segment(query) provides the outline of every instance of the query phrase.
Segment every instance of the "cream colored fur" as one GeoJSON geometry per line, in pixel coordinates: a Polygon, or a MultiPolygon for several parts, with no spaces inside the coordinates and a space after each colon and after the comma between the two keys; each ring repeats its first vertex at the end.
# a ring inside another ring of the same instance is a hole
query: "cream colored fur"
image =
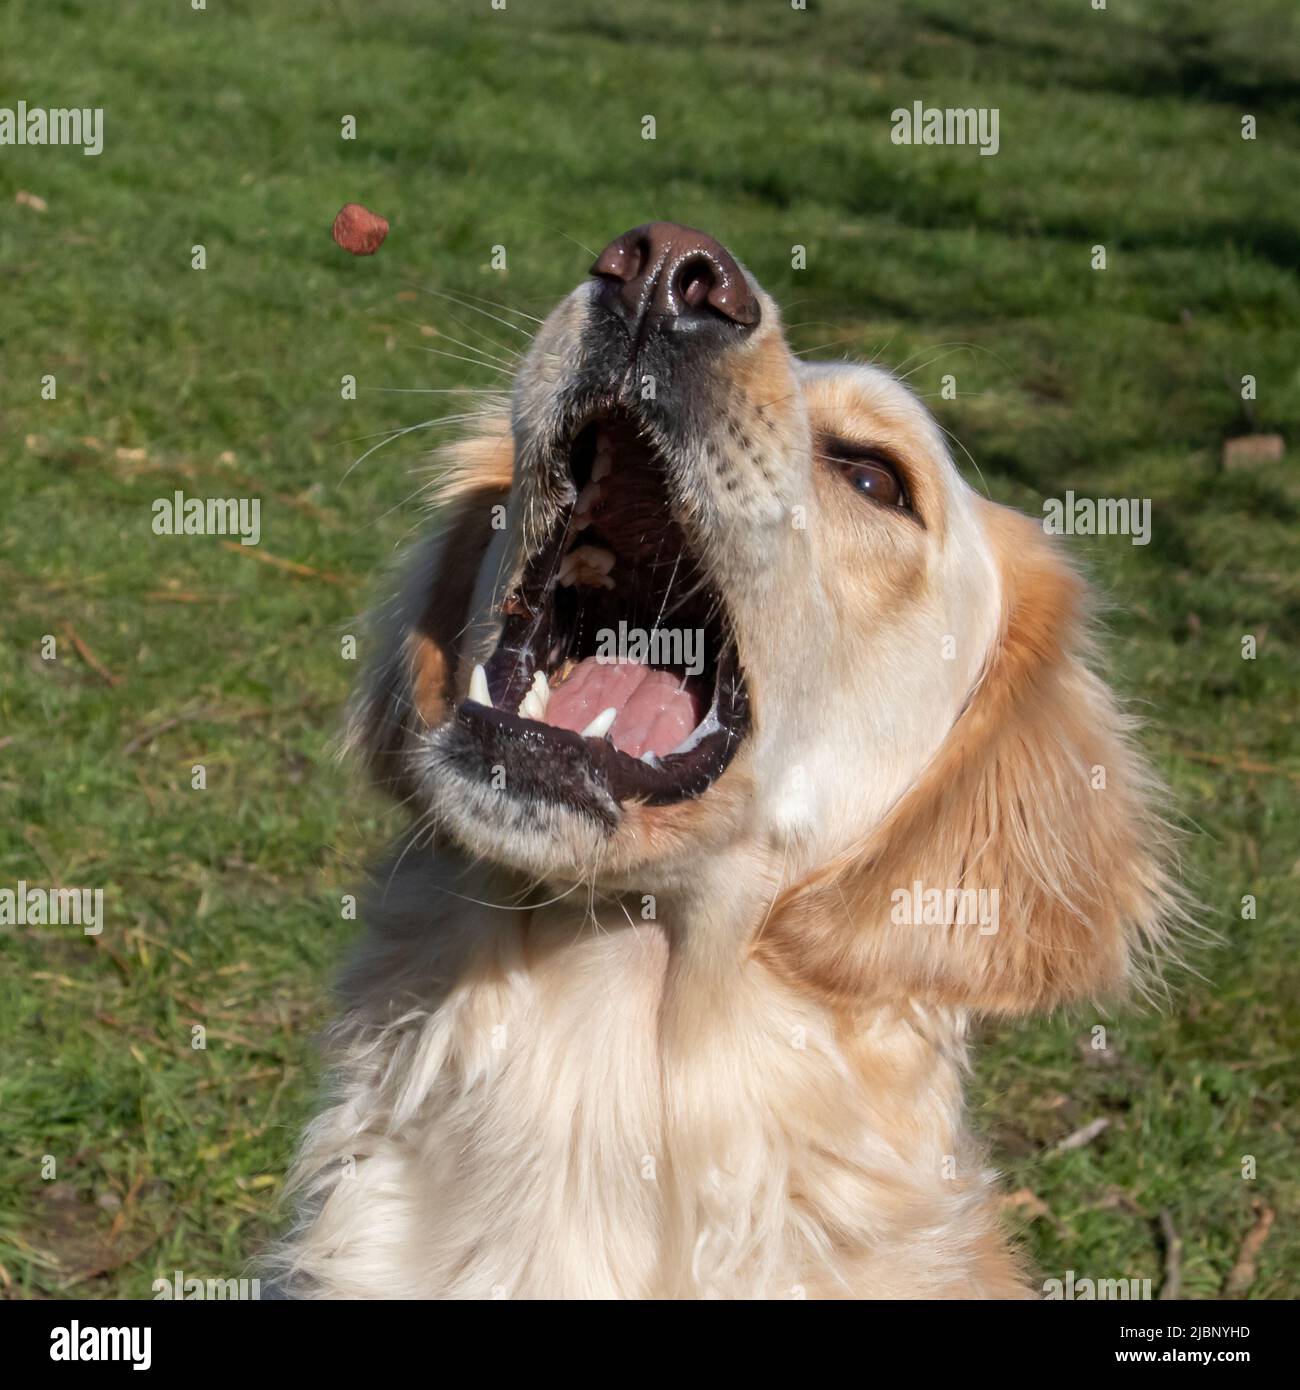
{"type": "Polygon", "coordinates": [[[579,366],[591,292],[581,287],[545,323],[518,379],[511,409],[458,449],[437,541],[417,554],[356,716],[356,741],[378,776],[436,836],[413,835],[376,874],[366,942],[344,983],[332,1098],[308,1131],[295,1171],[302,1216],[275,1257],[283,1286],[297,1296],[447,1298],[1025,1297],[1031,1286],[999,1229],[995,1181],[962,1116],[970,1020],[982,1013],[1016,1014],[1125,987],[1157,946],[1174,902],[1151,784],[1105,686],[1088,671],[1084,591],[1036,526],[978,498],[959,477],[925,408],[880,370],[796,362],[765,295],[763,329],[718,368],[728,429],[708,438],[660,438],[684,523],[730,609],[756,713],[752,738],[722,778],[694,803],[626,808],[614,833],[562,808],[540,816],[446,770],[440,752],[446,717],[495,635],[499,599],[561,504],[531,460],[565,380],[579,366]],[[885,444],[905,461],[924,525],[873,508],[818,462],[818,441],[830,432],[885,444]],[[997,934],[893,923],[890,894],[919,878],[940,887],[1000,888],[1006,904],[997,934]],[[708,461],[730,448],[745,485],[729,489],[708,461]],[[492,533],[484,517],[508,500],[510,529],[492,533]]]}

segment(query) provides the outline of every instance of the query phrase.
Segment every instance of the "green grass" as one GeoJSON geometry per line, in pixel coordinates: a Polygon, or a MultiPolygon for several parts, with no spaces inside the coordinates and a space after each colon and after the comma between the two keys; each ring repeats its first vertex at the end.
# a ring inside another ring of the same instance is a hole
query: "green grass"
{"type": "Polygon", "coordinates": [[[812,0],[805,14],[780,3],[435,3],[431,0],[211,0],[206,13],[175,3],[12,0],[0,12],[0,104],[104,106],[105,152],[0,147],[0,569],[7,660],[0,689],[0,886],[23,880],[104,887],[109,921],[101,937],[7,927],[0,936],[0,1282],[15,1296],[143,1296],[161,1272],[229,1276],[277,1226],[280,1179],[316,1085],[311,1036],[328,1014],[327,983],[355,930],[338,909],[394,821],[333,758],[340,707],[357,668],[339,652],[395,550],[421,523],[413,495],[435,429],[394,442],[348,473],[369,435],[443,414],[455,398],[383,390],[496,384],[497,373],[423,350],[512,334],[421,291],[477,294],[538,314],[586,271],[589,249],[650,216],[702,225],[732,246],[785,305],[796,345],[904,364],[1000,498],[1032,511],[1065,491],[1152,499],[1153,543],[1075,542],[1111,600],[1115,676],[1151,720],[1147,738],[1191,829],[1187,864],[1223,938],[1164,1013],[1114,1012],[1105,1054],[1088,1049],[1091,1015],[987,1030],[973,1099],[1012,1188],[1029,1188],[1047,1207],[1021,1224],[1044,1274],[1161,1278],[1160,1210],[1182,1234],[1184,1293],[1215,1298],[1261,1202],[1278,1213],[1250,1294],[1296,1297],[1297,824],[1295,691],[1300,672],[1294,451],[1299,440],[1300,34],[1291,0],[1145,4],[812,0]],[[294,577],[205,539],[155,538],[149,504],[174,491],[263,497],[261,551],[311,568],[294,577]],[[889,111],[914,102],[999,107],[1001,153],[891,145],[889,111]],[[379,256],[353,261],[329,242],[329,220],[346,199],[377,207],[394,225],[379,256]],[[1283,433],[1288,460],[1223,472],[1222,439],[1251,431],[1283,433]],[[1099,1116],[1112,1124],[1088,1147],[1053,1156],[1056,1140],[1099,1116]],[[74,648],[73,633],[113,678],[112,686],[74,648]],[[1239,399],[1243,373],[1260,383],[1253,406],[1239,399]],[[1240,139],[1242,113],[1258,117],[1259,139],[1240,139]],[[339,397],[343,373],[361,383],[355,403],[339,397]],[[1108,269],[1089,269],[1093,244],[1107,245],[1108,269]]]}

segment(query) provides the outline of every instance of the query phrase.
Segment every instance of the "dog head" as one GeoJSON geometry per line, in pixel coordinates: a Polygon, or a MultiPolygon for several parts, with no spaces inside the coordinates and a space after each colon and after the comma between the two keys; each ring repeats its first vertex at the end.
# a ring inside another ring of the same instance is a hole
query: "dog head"
{"type": "Polygon", "coordinates": [[[741,844],[786,889],[754,947],[776,968],[824,991],[858,998],[904,979],[914,991],[995,1008],[1034,1007],[1120,979],[1167,902],[1144,774],[1125,740],[1123,718],[1087,667],[1083,588],[1036,525],[977,496],[959,476],[930,413],[897,380],[871,366],[802,363],[788,349],[775,303],[718,242],[677,224],[653,223],[618,237],[539,328],[499,414],[451,451],[436,538],[417,554],[405,591],[389,612],[381,660],[358,705],[354,729],[381,781],[471,852],[552,882],[587,877],[612,888],[686,883],[706,857],[741,844]],[[1015,950],[944,949],[954,933],[894,930],[891,895],[919,879],[945,891],[996,887],[1018,923],[1015,950]],[[1026,943],[1054,942],[1051,961],[1026,943]]]}

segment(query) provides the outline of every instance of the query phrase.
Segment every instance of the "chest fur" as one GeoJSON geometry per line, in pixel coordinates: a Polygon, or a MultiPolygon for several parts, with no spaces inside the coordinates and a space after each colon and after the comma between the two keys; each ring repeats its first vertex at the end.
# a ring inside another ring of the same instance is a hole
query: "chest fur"
{"type": "Polygon", "coordinates": [[[288,1252],[316,1287],[334,1293],[399,1297],[716,1297],[889,1296],[949,1275],[987,1226],[987,1183],[960,1125],[960,1021],[902,1008],[848,1021],[790,993],[760,967],[739,957],[703,956],[655,923],[594,926],[579,912],[551,909],[519,919],[374,950],[352,978],[359,1011],[344,1031],[338,1096],[309,1132],[300,1166],[314,1192],[288,1252]]]}

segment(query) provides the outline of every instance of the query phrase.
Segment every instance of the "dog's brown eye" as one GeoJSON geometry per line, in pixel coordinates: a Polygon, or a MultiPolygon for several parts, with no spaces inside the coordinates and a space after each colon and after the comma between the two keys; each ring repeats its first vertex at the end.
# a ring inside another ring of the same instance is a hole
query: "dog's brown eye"
{"type": "Polygon", "coordinates": [[[854,488],[859,492],[884,505],[906,506],[906,497],[900,477],[894,468],[886,463],[874,461],[841,461],[838,466],[854,488]]]}
{"type": "Polygon", "coordinates": [[[829,466],[839,471],[856,491],[885,507],[898,508],[914,515],[908,490],[901,471],[887,453],[877,447],[831,436],[822,436],[819,457],[829,466]]]}

